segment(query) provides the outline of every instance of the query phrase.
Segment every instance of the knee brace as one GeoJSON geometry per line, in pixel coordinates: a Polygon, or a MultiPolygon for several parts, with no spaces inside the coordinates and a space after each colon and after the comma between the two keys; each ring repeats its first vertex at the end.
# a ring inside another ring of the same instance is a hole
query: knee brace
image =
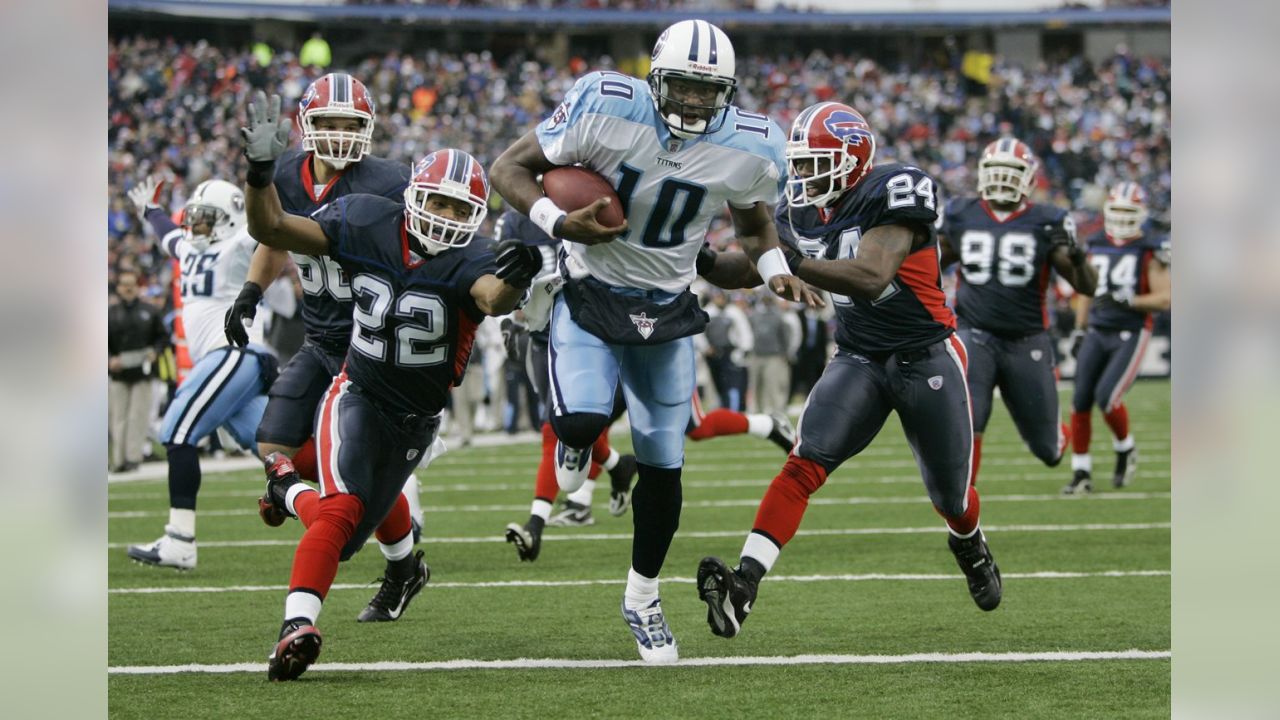
{"type": "Polygon", "coordinates": [[[592,445],[609,424],[609,415],[594,413],[579,412],[552,416],[550,422],[557,437],[565,446],[575,449],[585,449],[592,445]]]}

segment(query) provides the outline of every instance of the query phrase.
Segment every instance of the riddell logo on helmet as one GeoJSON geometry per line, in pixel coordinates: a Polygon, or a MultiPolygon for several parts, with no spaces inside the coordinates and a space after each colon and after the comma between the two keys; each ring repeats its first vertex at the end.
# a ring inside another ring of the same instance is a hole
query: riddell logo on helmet
{"type": "Polygon", "coordinates": [[[712,65],[706,65],[695,62],[688,62],[687,67],[692,70],[703,72],[713,72],[717,71],[717,67],[712,65]]]}

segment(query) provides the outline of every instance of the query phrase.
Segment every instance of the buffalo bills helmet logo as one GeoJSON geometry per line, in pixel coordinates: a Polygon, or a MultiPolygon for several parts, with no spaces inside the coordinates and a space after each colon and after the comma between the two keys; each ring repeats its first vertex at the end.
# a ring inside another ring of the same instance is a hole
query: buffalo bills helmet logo
{"type": "Polygon", "coordinates": [[[849,112],[838,110],[830,114],[824,121],[824,126],[835,138],[853,145],[860,145],[864,138],[871,136],[866,123],[861,117],[849,112]]]}

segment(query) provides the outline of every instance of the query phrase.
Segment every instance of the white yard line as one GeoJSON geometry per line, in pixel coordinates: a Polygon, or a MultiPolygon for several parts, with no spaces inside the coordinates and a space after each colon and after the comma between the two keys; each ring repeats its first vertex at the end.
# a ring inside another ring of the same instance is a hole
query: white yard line
{"type": "MultiPolygon", "coordinates": [[[[1073,651],[976,653],[921,653],[894,655],[808,655],[786,656],[686,657],[671,667],[819,665],[870,665],[926,663],[1053,662],[1071,662],[1125,660],[1161,660],[1171,658],[1171,651],[1130,649],[1119,651],[1073,651]]],[[[487,660],[465,659],[430,662],[385,661],[364,663],[316,663],[307,672],[360,672],[534,669],[590,669],[646,667],[644,661],[607,659],[586,660],[545,658],[535,659],[522,658],[511,660],[487,660]]],[[[108,666],[108,674],[156,675],[160,674],[265,672],[266,663],[253,663],[172,665],[166,666],[108,666]]]]}
{"type": "MultiPolygon", "coordinates": [[[[625,586],[625,578],[604,579],[527,581],[523,580],[467,582],[431,582],[426,589],[528,588],[598,586],[625,586]]],[[[958,574],[873,574],[860,574],[768,576],[768,583],[803,582],[936,581],[953,581],[963,577],[958,574]]],[[[1112,570],[1092,572],[1062,571],[1046,571],[1022,573],[1002,573],[1003,579],[1046,580],[1105,578],[1170,577],[1172,572],[1165,570],[1136,570],[1132,571],[1112,570]]],[[[257,586],[253,585],[231,586],[197,586],[112,588],[107,591],[111,594],[235,593],[250,592],[287,592],[288,585],[257,586]]],[[[330,591],[369,590],[374,585],[367,584],[333,584],[330,591]]],[[[687,577],[671,577],[662,579],[667,584],[694,584],[696,579],[687,577]]]]}

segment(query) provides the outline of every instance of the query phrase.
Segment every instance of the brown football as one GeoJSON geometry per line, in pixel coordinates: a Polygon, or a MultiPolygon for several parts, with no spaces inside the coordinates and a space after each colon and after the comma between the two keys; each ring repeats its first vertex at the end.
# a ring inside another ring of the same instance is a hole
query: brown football
{"type": "Polygon", "coordinates": [[[604,177],[589,169],[577,166],[565,166],[556,168],[544,173],[542,180],[544,192],[562,209],[568,212],[580,209],[603,197],[610,198],[612,202],[598,213],[597,218],[600,223],[608,227],[620,226],[624,219],[620,201],[613,187],[604,177]]]}

